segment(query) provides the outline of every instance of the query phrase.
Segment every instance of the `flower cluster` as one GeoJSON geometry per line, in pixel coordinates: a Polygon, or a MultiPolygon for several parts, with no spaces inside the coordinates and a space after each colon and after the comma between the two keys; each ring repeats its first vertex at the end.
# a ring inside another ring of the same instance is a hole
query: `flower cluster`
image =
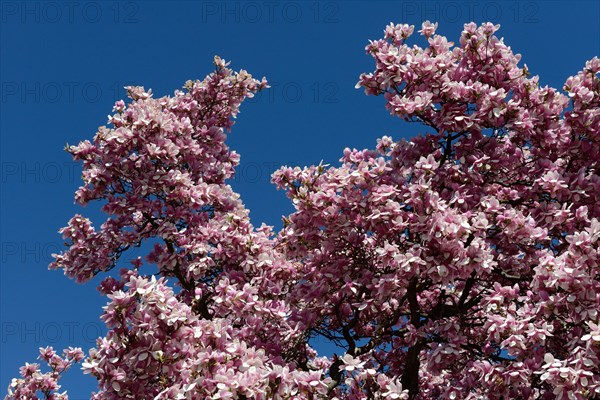
{"type": "Polygon", "coordinates": [[[426,125],[428,132],[409,141],[381,138],[375,150],[345,150],[339,167],[282,168],[274,174],[273,181],[288,194],[296,209],[279,235],[289,257],[300,264],[304,278],[289,295],[294,319],[309,321],[309,328],[345,344],[348,354],[340,359],[339,369],[354,382],[335,388],[335,394],[385,392],[364,370],[382,371],[409,392],[410,398],[593,398],[600,395],[600,349],[596,342],[600,303],[598,236],[600,209],[597,199],[600,188],[598,131],[600,112],[600,59],[589,60],[582,72],[566,81],[565,93],[538,84],[538,77],[530,77],[527,68],[517,66],[520,59],[495,34],[499,25],[466,23],[457,47],[435,32],[436,25],[425,21],[420,31],[429,43],[427,48],[406,45],[415,27],[389,24],[383,39],[369,43],[365,50],[375,59],[375,71],[361,75],[358,85],[371,95],[384,95],[390,114],[426,125]]]}
{"type": "Polygon", "coordinates": [[[42,374],[39,363],[27,363],[20,368],[20,378],[13,378],[11,384],[9,385],[7,398],[18,399],[28,399],[37,398],[37,393],[42,393],[46,399],[53,400],[69,400],[66,391],[59,394],[58,390],[62,387],[58,383],[59,377],[76,363],[80,362],[84,357],[83,351],[79,348],[69,347],[63,351],[63,356],[58,355],[52,347],[39,348],[40,355],[38,359],[45,361],[51,370],[42,374]]]}

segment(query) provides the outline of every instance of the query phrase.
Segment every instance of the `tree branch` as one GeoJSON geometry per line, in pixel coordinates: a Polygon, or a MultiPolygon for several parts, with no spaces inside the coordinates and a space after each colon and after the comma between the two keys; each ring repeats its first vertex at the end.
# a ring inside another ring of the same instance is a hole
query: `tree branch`
{"type": "MultiPolygon", "coordinates": [[[[411,400],[416,398],[419,391],[419,380],[420,358],[420,353],[423,343],[419,341],[408,349],[405,367],[401,379],[402,387],[409,390],[409,397],[411,400]]],[[[421,327],[421,321],[420,310],[417,297],[417,288],[418,280],[416,276],[410,279],[407,291],[407,298],[409,303],[411,316],[411,324],[416,327],[421,327]]]]}

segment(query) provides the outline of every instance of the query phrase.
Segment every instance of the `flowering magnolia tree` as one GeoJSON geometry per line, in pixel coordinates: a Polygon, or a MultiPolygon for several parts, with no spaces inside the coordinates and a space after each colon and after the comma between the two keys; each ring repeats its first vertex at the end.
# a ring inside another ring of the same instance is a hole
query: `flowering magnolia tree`
{"type": "Polygon", "coordinates": [[[581,72],[567,80],[562,91],[540,86],[508,46],[494,35],[498,25],[466,23],[457,45],[434,33],[437,26],[426,21],[419,32],[429,41],[425,48],[405,45],[414,27],[390,24],[383,39],[369,43],[366,50],[375,60],[375,71],[361,75],[358,85],[370,95],[384,95],[390,114],[425,125],[425,133],[408,141],[382,137],[374,150],[345,150],[339,167],[280,168],[272,181],[287,192],[296,209],[276,235],[269,226],[253,227],[238,195],[226,184],[240,158],[224,142],[242,101],[268,85],[243,71],[234,74],[223,60],[215,57],[216,71],[202,81],[186,82],[185,90],[156,100],[142,87],[128,87],[131,103],[117,102],[108,128],[100,128],[93,140],[66,149],[83,164],[84,185],[75,193],[79,205],[100,200],[108,218],[98,229],[82,215],[75,215],[61,231],[68,247],[50,266],[81,283],[105,274],[98,290],[109,299],[101,317],[109,331],[85,357],[80,349],[67,348],[61,358],[51,347],[39,350],[50,371],[43,373],[38,364],[27,364],[10,385],[7,399],[67,399],[57,382],[62,372],[77,362],[98,381],[98,399],[600,399],[600,201],[600,59],[592,58],[581,72]],[[146,244],[153,249],[113,276],[106,273],[123,262],[129,248],[146,244]],[[308,343],[315,337],[326,338],[340,349],[331,357],[320,356],[308,343]]]}

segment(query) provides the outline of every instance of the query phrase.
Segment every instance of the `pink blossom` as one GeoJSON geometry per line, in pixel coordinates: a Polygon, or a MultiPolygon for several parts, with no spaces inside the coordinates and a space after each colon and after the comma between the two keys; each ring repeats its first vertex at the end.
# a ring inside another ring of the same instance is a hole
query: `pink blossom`
{"type": "Polygon", "coordinates": [[[435,32],[438,26],[438,23],[432,23],[428,20],[422,23],[422,29],[418,31],[420,33],[427,38],[431,37],[435,32]]]}

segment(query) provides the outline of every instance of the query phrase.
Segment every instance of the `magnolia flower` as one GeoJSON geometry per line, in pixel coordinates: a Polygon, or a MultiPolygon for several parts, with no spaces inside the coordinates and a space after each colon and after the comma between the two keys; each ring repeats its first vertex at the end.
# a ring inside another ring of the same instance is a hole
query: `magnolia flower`
{"type": "Polygon", "coordinates": [[[401,382],[395,381],[390,381],[387,385],[387,391],[383,392],[382,395],[389,399],[408,399],[409,395],[408,390],[403,390],[401,382]]]}
{"type": "Polygon", "coordinates": [[[422,35],[428,38],[434,34],[438,26],[438,23],[432,23],[428,20],[422,23],[422,29],[418,31],[422,35]]]}
{"type": "Polygon", "coordinates": [[[340,370],[345,370],[349,372],[351,372],[355,370],[356,369],[360,369],[364,366],[365,362],[361,361],[359,357],[355,358],[349,354],[345,354],[342,358],[343,364],[340,368],[340,370]]]}

